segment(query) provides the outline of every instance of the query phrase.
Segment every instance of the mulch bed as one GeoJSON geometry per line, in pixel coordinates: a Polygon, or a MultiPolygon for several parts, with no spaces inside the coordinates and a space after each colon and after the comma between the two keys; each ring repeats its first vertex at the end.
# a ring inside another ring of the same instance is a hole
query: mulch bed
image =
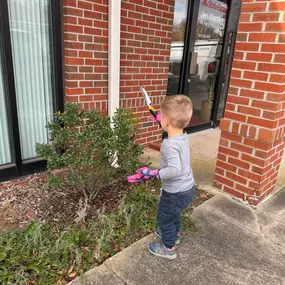
{"type": "MultiPolygon", "coordinates": [[[[16,185],[0,190],[0,231],[4,231],[26,227],[33,220],[57,222],[58,223],[68,223],[73,222],[76,217],[76,212],[79,207],[79,201],[84,199],[82,192],[71,189],[64,191],[51,188],[46,184],[46,174],[35,174],[27,183],[16,185]]],[[[116,185],[106,186],[99,192],[96,198],[89,205],[86,220],[94,219],[98,210],[108,212],[116,210],[121,199],[124,194],[130,191],[130,185],[126,182],[119,181],[116,185]]]]}
{"type": "MultiPolygon", "coordinates": [[[[45,221],[68,224],[73,222],[77,216],[76,212],[80,205],[79,201],[84,199],[82,192],[74,190],[65,191],[51,188],[46,184],[46,173],[34,174],[31,179],[26,183],[16,185],[0,190],[0,231],[5,231],[23,228],[27,226],[30,222],[35,220],[40,221],[45,221]]],[[[119,181],[108,186],[104,186],[94,201],[90,202],[87,212],[86,221],[96,218],[98,211],[103,211],[108,213],[116,210],[123,196],[131,190],[131,186],[125,181],[119,181]]],[[[203,190],[197,189],[194,201],[191,206],[193,209],[212,196],[203,190]]],[[[154,183],[154,191],[159,193],[160,183],[154,183]]]]}

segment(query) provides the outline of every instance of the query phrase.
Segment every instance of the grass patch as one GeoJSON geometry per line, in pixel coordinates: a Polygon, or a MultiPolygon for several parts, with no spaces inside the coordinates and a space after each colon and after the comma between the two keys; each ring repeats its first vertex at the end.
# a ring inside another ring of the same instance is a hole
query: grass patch
{"type": "MultiPolygon", "coordinates": [[[[141,187],[137,187],[123,198],[120,204],[117,212],[108,214],[98,213],[97,219],[80,228],[73,226],[58,227],[53,224],[48,224],[32,223],[23,231],[8,232],[0,234],[0,276],[1,284],[56,284],[64,284],[94,266],[98,265],[108,258],[134,242],[152,232],[156,226],[157,205],[159,197],[150,191],[149,186],[145,189],[141,187]]],[[[194,231],[195,227],[189,216],[189,212],[186,211],[183,215],[182,221],[184,230],[189,231],[194,231]]]]}

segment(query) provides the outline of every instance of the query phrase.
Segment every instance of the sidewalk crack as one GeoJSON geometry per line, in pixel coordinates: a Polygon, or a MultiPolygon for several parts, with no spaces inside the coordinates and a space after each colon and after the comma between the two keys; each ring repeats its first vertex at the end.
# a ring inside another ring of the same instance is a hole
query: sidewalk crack
{"type": "Polygon", "coordinates": [[[103,265],[104,264],[105,267],[106,265],[106,268],[112,272],[117,278],[121,280],[123,284],[127,285],[127,284],[113,269],[112,271],[112,267],[111,269],[104,261],[103,265]]]}
{"type": "Polygon", "coordinates": [[[265,238],[266,238],[265,234],[264,234],[262,226],[260,225],[260,221],[258,216],[258,212],[255,210],[253,210],[254,218],[255,216],[256,222],[257,224],[259,229],[259,233],[258,234],[265,238]]]}

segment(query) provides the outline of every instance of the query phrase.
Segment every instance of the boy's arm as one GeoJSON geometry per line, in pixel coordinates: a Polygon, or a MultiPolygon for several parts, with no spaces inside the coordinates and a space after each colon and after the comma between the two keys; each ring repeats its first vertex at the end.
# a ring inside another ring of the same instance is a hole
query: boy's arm
{"type": "Polygon", "coordinates": [[[164,155],[165,153],[164,159],[166,160],[167,166],[159,170],[159,175],[160,179],[171,179],[181,174],[182,169],[181,168],[181,162],[179,149],[175,146],[171,145],[167,145],[164,150],[164,155]]]}

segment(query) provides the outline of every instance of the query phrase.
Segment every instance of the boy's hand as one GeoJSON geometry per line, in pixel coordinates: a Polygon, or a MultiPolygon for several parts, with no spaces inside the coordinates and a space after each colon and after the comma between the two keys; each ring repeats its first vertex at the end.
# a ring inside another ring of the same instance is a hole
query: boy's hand
{"type": "Polygon", "coordinates": [[[159,111],[156,116],[157,117],[151,116],[149,118],[150,121],[155,121],[155,120],[159,122],[161,122],[161,114],[159,111]]]}
{"type": "Polygon", "coordinates": [[[143,175],[140,173],[136,174],[133,175],[127,177],[129,178],[127,178],[129,183],[138,184],[143,182],[143,175]]]}
{"type": "Polygon", "coordinates": [[[152,179],[150,180],[159,179],[159,170],[157,169],[153,170],[148,167],[145,167],[138,169],[136,172],[140,174],[142,174],[143,178],[143,180],[147,180],[152,179]]]}

